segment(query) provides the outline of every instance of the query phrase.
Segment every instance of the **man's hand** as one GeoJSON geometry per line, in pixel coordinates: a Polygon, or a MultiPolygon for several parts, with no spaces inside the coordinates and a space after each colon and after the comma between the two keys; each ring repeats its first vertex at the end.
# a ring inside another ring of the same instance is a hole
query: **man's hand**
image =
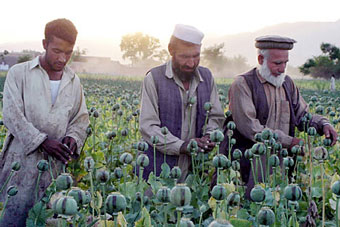
{"type": "Polygon", "coordinates": [[[323,126],[323,130],[324,134],[327,139],[331,139],[332,143],[331,142],[331,146],[334,146],[336,144],[338,135],[336,131],[332,125],[328,124],[327,124],[323,126]]]}
{"type": "Polygon", "coordinates": [[[74,138],[70,137],[71,136],[67,136],[62,139],[62,143],[68,146],[68,147],[73,153],[73,155],[77,155],[78,157],[77,152],[77,144],[74,138]]]}
{"type": "Polygon", "coordinates": [[[71,156],[73,153],[68,147],[58,141],[59,140],[46,139],[40,146],[42,147],[43,151],[47,153],[49,155],[56,158],[56,159],[61,161],[65,164],[66,164],[71,160],[71,156]]]}
{"type": "Polygon", "coordinates": [[[213,150],[215,146],[215,143],[210,141],[210,136],[208,135],[206,135],[201,138],[197,138],[195,139],[197,142],[199,147],[205,151],[203,152],[209,152],[213,150]]]}
{"type": "Polygon", "coordinates": [[[294,137],[289,147],[289,149],[290,149],[296,145],[300,145],[300,141],[302,141],[301,144],[304,144],[304,140],[300,138],[294,137]]]}

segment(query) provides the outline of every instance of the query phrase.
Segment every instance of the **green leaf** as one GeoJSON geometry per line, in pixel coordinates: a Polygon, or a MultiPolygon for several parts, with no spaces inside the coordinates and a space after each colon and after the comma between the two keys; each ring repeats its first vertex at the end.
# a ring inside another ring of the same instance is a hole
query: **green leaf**
{"type": "Polygon", "coordinates": [[[160,176],[163,178],[168,178],[170,173],[170,168],[168,164],[167,163],[163,163],[161,166],[162,171],[161,172],[160,176]]]}
{"type": "Polygon", "coordinates": [[[230,222],[233,226],[242,227],[251,227],[252,225],[253,224],[249,221],[242,219],[231,218],[230,221],[230,222]]]}
{"type": "Polygon", "coordinates": [[[312,197],[315,198],[321,198],[322,196],[322,188],[320,187],[312,187],[312,191],[311,189],[312,193],[312,197]]]}
{"type": "Polygon", "coordinates": [[[142,212],[141,218],[136,222],[135,221],[135,226],[138,227],[151,226],[151,219],[150,215],[148,211],[145,207],[143,207],[142,212]]]}
{"type": "Polygon", "coordinates": [[[157,180],[154,174],[153,173],[152,171],[149,176],[148,182],[152,188],[152,191],[155,196],[157,192],[162,186],[162,184],[158,181],[157,180]]]}

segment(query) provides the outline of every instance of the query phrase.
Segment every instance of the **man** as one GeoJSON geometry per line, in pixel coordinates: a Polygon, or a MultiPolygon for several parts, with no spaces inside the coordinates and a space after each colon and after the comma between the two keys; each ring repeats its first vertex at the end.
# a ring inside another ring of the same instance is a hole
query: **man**
{"type": "MultiPolygon", "coordinates": [[[[11,162],[16,161],[21,162],[21,168],[10,181],[9,185],[15,185],[18,189],[18,193],[7,205],[2,222],[0,226],[24,226],[28,213],[35,201],[35,185],[37,181],[38,171],[36,166],[38,161],[49,156],[54,159],[52,169],[61,172],[61,164],[66,164],[73,159],[77,158],[86,136],[86,129],[89,123],[88,114],[82,89],[79,79],[66,64],[71,57],[78,32],[72,22],[66,19],[58,19],[48,23],[45,28],[45,38],[42,43],[46,53],[30,61],[13,66],[8,72],[4,88],[4,95],[3,118],[4,124],[9,131],[0,157],[0,182],[5,182],[11,169],[11,162]]],[[[50,174],[47,170],[42,174],[39,187],[39,199],[52,180],[50,174]]],[[[5,193],[2,193],[2,201],[5,197],[5,193]]]]}
{"type": "Polygon", "coordinates": [[[158,67],[151,69],[145,78],[142,89],[142,95],[140,121],[140,130],[143,138],[149,145],[149,149],[147,153],[151,164],[144,171],[143,177],[147,179],[150,173],[153,172],[153,152],[151,136],[158,136],[159,140],[156,147],[157,151],[156,159],[157,163],[157,167],[156,171],[157,177],[161,172],[161,168],[164,158],[164,152],[166,152],[166,162],[171,168],[177,165],[181,168],[182,174],[180,181],[184,181],[188,173],[191,161],[190,154],[187,148],[190,139],[194,139],[198,142],[199,152],[208,152],[212,150],[214,145],[209,139],[208,134],[213,130],[222,126],[224,118],[216,88],[215,83],[210,71],[206,68],[199,66],[201,46],[201,41],[204,36],[202,32],[190,25],[176,25],[168,47],[172,59],[168,62],[158,67]],[[205,135],[203,135],[203,130],[206,113],[203,106],[207,102],[211,102],[212,108],[208,116],[208,122],[205,135]],[[166,137],[165,141],[160,129],[165,126],[168,128],[169,132],[166,137]],[[190,103],[194,98],[198,101],[190,103]]]}
{"type": "MultiPolygon", "coordinates": [[[[302,139],[295,137],[295,127],[303,129],[301,118],[308,112],[308,106],[305,102],[300,94],[298,89],[289,76],[285,75],[285,70],[289,59],[289,55],[288,51],[292,49],[295,40],[289,38],[277,36],[264,36],[256,39],[255,45],[258,49],[258,60],[259,66],[244,74],[236,77],[229,90],[229,107],[232,114],[231,120],[235,122],[237,128],[234,132],[234,137],[237,143],[233,146],[233,150],[237,148],[243,152],[247,149],[251,148],[255,141],[254,137],[256,133],[260,133],[265,129],[270,129],[278,135],[278,140],[284,148],[289,149],[298,144],[302,139]]],[[[320,135],[325,134],[326,138],[332,139],[332,146],[336,143],[337,133],[326,118],[318,115],[313,115],[310,125],[316,128],[320,135]]],[[[249,196],[250,191],[254,184],[254,180],[252,174],[250,174],[250,164],[248,160],[243,157],[241,160],[241,171],[242,179],[247,185],[246,196],[249,196]]],[[[227,135],[221,146],[222,152],[227,153],[227,135]]]]}

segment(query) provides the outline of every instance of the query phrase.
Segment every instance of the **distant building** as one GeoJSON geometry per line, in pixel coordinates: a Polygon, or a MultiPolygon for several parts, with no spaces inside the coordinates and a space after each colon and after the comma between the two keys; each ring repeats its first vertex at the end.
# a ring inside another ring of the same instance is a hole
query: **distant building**
{"type": "Polygon", "coordinates": [[[7,63],[6,65],[4,61],[2,61],[0,65],[0,71],[8,71],[9,67],[9,66],[7,63]]]}

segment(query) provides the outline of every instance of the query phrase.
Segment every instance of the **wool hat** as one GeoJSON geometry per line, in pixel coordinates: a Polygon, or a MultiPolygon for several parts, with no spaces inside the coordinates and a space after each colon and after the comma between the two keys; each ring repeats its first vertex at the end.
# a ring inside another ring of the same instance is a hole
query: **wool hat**
{"type": "Polygon", "coordinates": [[[175,28],[172,35],[177,38],[184,41],[200,45],[204,35],[201,31],[194,27],[189,25],[179,24],[178,23],[175,27],[175,28]]]}
{"type": "Polygon", "coordinates": [[[286,37],[274,35],[265,35],[267,36],[262,36],[255,39],[255,47],[259,49],[278,49],[291,50],[293,47],[294,43],[296,43],[297,42],[293,39],[286,37]]]}

